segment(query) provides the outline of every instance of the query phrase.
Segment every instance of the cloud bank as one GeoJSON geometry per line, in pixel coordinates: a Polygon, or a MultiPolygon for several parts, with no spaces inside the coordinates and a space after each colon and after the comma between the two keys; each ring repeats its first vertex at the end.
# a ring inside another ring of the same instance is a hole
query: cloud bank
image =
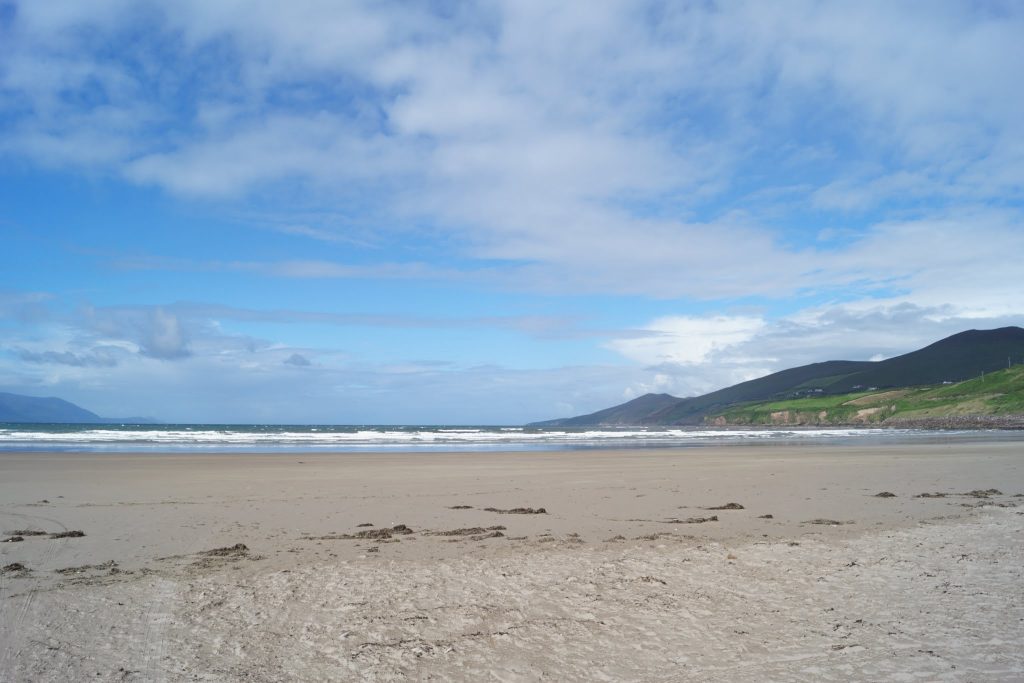
{"type": "MultiPolygon", "coordinates": [[[[0,144],[6,152],[58,167],[97,169],[181,195],[228,201],[299,181],[303,203],[340,214],[358,197],[376,231],[405,231],[425,219],[456,242],[464,259],[508,264],[504,285],[543,292],[593,292],[716,299],[751,295],[783,297],[824,288],[900,288],[931,293],[952,268],[959,275],[993,248],[1018,248],[1024,161],[1024,100],[1013,65],[1024,63],[1024,13],[1014,6],[935,2],[927,8],[878,2],[846,6],[798,0],[769,8],[762,3],[470,3],[412,6],[402,3],[109,2],[18,3],[5,19],[1,109],[9,123],[0,144]],[[854,237],[832,248],[796,239],[777,223],[782,208],[791,219],[819,221],[822,227],[855,227],[854,237]]],[[[279,264],[281,275],[350,276],[341,264],[297,268],[279,264]]],[[[336,238],[335,227],[302,226],[306,236],[336,238]]],[[[996,278],[977,276],[966,284],[983,296],[996,278]]]]}

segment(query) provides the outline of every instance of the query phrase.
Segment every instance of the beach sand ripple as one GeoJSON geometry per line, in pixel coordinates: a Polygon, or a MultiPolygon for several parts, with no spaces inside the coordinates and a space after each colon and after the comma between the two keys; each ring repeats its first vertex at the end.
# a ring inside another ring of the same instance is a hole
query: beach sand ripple
{"type": "Polygon", "coordinates": [[[321,564],[239,577],[230,570],[175,580],[155,576],[121,584],[39,594],[24,651],[9,665],[10,680],[71,680],[136,672],[142,680],[541,680],[758,681],[769,680],[1019,680],[1024,673],[1024,574],[1024,517],[1013,509],[985,508],[970,519],[867,534],[844,540],[805,540],[797,546],[773,541],[727,547],[715,542],[698,545],[677,541],[648,546],[561,548],[497,558],[321,564]]]}

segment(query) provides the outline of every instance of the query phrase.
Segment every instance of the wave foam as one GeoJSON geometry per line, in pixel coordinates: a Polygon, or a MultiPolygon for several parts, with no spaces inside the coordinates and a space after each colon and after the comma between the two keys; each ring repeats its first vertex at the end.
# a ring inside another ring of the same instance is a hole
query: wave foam
{"type": "Polygon", "coordinates": [[[338,450],[474,448],[479,450],[608,447],[682,446],[724,443],[853,439],[914,434],[917,430],[865,428],[809,429],[707,429],[699,428],[548,430],[524,428],[449,427],[437,428],[398,427],[216,427],[200,425],[173,427],[103,427],[62,425],[58,427],[24,427],[0,428],[0,449],[8,451],[22,449],[100,450],[106,448],[118,450],[200,449],[229,450],[258,449],[284,450],[288,448],[338,450]]]}

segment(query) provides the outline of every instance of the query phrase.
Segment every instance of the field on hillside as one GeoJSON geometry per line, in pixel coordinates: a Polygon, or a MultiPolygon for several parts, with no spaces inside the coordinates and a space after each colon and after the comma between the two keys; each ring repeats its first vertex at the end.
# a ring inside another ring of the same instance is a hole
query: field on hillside
{"type": "Polygon", "coordinates": [[[744,404],[708,418],[709,423],[720,425],[796,424],[871,424],[887,422],[893,419],[908,420],[961,416],[1024,415],[1024,364],[954,384],[899,388],[837,395],[826,395],[744,404]]]}

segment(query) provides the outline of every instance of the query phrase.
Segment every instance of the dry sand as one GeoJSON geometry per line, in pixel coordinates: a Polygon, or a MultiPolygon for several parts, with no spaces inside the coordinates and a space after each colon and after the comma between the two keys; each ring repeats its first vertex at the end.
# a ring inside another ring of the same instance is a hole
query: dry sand
{"type": "Polygon", "coordinates": [[[0,543],[0,680],[206,680],[555,680],[749,681],[782,680],[1024,680],[1024,440],[1007,442],[880,446],[715,447],[679,450],[432,454],[112,454],[0,453],[0,529],[11,542],[0,543]]]}

